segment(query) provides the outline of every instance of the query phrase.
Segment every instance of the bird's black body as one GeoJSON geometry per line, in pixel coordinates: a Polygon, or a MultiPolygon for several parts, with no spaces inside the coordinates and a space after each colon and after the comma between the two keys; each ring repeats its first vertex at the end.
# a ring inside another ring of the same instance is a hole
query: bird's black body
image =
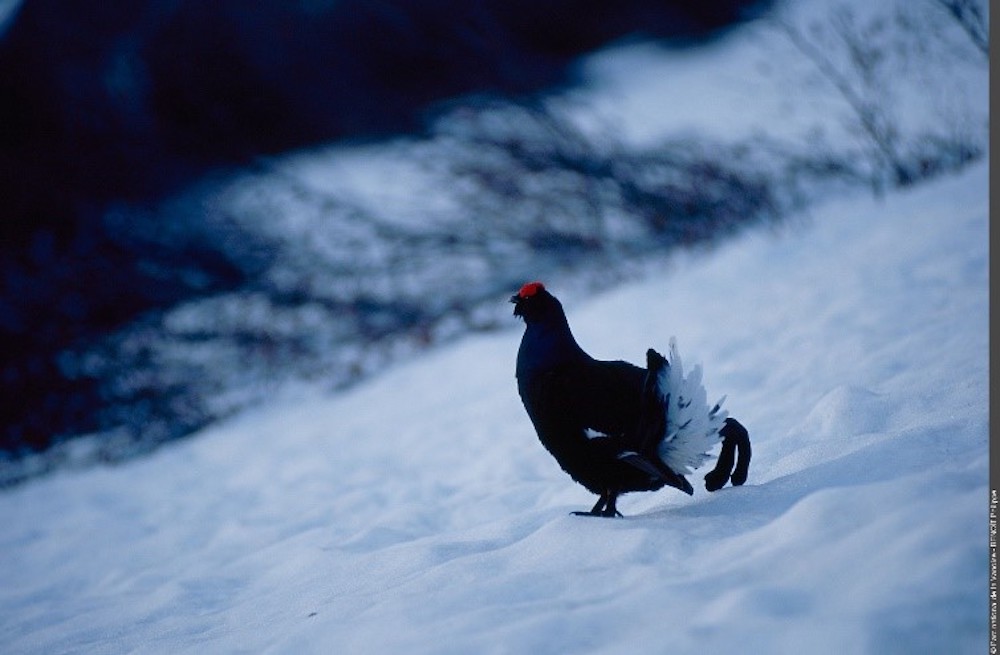
{"type": "MultiPolygon", "coordinates": [[[[516,376],[520,396],[542,444],[577,483],[601,497],[589,514],[615,517],[617,495],[632,491],[652,491],[670,485],[690,494],[694,492],[687,480],[668,468],[655,452],[665,433],[663,401],[654,394],[653,379],[667,360],[651,349],[647,354],[647,369],[622,361],[594,360],[576,343],[560,302],[539,283],[530,283],[510,300],[516,304],[514,313],[527,322],[517,357],[516,376]]],[[[733,484],[743,484],[749,462],[749,440],[743,427],[731,418],[720,432],[725,440],[719,466],[705,478],[711,491],[722,486],[729,479],[736,442],[746,442],[736,471],[732,475],[733,484]],[[720,471],[728,451],[728,469],[720,471]]]]}

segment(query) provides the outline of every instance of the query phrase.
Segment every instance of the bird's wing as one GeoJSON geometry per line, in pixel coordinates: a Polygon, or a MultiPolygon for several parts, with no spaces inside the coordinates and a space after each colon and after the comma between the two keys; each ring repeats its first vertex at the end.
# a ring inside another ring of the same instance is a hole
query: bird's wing
{"type": "MultiPolygon", "coordinates": [[[[572,397],[572,411],[580,419],[582,426],[609,436],[620,438],[633,432],[639,413],[639,404],[645,371],[629,363],[620,361],[592,361],[565,370],[564,387],[572,397]]],[[[625,447],[634,448],[635,444],[623,443],[625,447]]]]}
{"type": "Polygon", "coordinates": [[[589,420],[586,401],[580,398],[581,373],[577,366],[560,366],[536,376],[525,385],[522,391],[522,396],[529,414],[543,443],[576,441],[583,435],[592,438],[607,436],[608,432],[589,420]]]}
{"type": "Polygon", "coordinates": [[[590,439],[607,438],[616,445],[609,451],[639,450],[634,435],[636,423],[639,416],[639,403],[646,371],[626,362],[611,362],[588,360],[561,365],[532,380],[525,390],[529,412],[538,428],[548,436],[563,439],[584,435],[590,439]]]}

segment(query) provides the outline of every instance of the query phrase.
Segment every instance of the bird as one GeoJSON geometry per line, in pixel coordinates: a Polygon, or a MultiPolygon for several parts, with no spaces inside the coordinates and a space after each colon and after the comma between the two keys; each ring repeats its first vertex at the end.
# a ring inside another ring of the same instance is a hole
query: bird
{"type": "Polygon", "coordinates": [[[670,340],[670,360],[651,347],[646,351],[646,368],[622,360],[608,361],[592,358],[576,341],[561,303],[540,281],[526,283],[509,300],[514,304],[513,315],[523,320],[526,326],[517,353],[515,374],[519,396],[542,445],[571,478],[599,498],[589,512],[572,512],[580,516],[621,517],[616,504],[622,493],[658,490],[668,485],[692,496],[693,488],[685,476],[710,458],[708,451],[721,441],[722,445],[715,468],[704,477],[707,491],[716,491],[729,482],[738,487],[746,481],[751,457],[750,435],[744,426],[720,407],[724,398],[709,409],[698,366],[685,376],[674,338],[670,340]]]}

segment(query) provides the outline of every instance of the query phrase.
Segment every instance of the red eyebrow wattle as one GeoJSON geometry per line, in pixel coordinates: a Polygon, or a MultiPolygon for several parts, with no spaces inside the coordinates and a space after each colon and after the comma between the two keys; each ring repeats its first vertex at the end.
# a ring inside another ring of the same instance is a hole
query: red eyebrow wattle
{"type": "Polygon", "coordinates": [[[544,285],[540,282],[537,281],[528,283],[522,286],[518,294],[522,298],[529,298],[535,295],[540,291],[545,289],[544,285]]]}

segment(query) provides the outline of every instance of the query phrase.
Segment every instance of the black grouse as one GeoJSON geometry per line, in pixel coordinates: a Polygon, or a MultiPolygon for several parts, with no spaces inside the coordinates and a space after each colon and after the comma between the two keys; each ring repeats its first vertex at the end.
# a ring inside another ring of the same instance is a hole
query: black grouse
{"type": "Polygon", "coordinates": [[[704,478],[709,492],[722,488],[728,480],[738,486],[746,481],[751,454],[749,435],[737,420],[726,417],[719,404],[707,408],[698,368],[685,381],[680,366],[671,371],[671,364],[680,364],[671,342],[671,363],[653,349],[648,349],[646,369],[624,361],[596,361],[579,346],[571,331],[562,305],[539,281],[526,284],[511,299],[515,316],[522,317],[527,325],[517,354],[516,375],[520,397],[542,444],[574,480],[600,497],[590,512],[574,512],[593,516],[620,517],[616,504],[619,494],[635,491],[653,491],[668,485],[693,495],[692,485],[684,478],[685,468],[697,468],[707,457],[706,451],[721,440],[723,444],[716,467],[704,478]]]}

